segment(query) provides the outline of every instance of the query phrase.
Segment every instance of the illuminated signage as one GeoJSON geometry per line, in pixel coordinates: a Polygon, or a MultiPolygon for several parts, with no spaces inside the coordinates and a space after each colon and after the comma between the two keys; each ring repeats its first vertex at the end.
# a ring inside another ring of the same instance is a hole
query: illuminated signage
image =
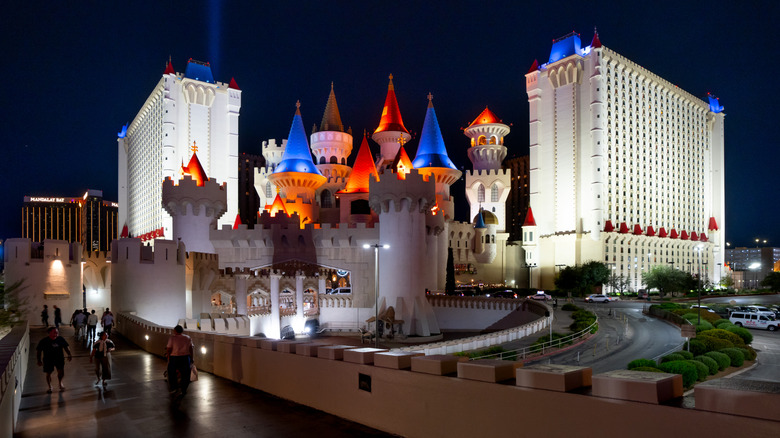
{"type": "Polygon", "coordinates": [[[29,202],[54,202],[61,203],[65,202],[65,198],[49,197],[29,197],[29,202]]]}

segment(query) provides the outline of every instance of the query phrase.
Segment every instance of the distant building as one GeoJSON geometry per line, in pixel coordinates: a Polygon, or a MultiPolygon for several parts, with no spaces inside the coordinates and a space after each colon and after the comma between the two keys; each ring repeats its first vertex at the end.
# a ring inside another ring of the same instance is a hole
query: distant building
{"type": "Polygon", "coordinates": [[[22,236],[34,242],[40,243],[47,239],[71,242],[80,242],[85,251],[109,251],[113,240],[117,237],[117,219],[118,207],[117,203],[103,200],[102,190],[88,190],[82,197],[59,197],[25,196],[22,211],[22,236]]]}
{"type": "Polygon", "coordinates": [[[511,178],[510,183],[511,189],[507,200],[506,209],[506,225],[510,241],[518,241],[522,239],[522,227],[527,213],[529,202],[529,155],[507,159],[502,166],[511,171],[511,178]]]}
{"type": "Polygon", "coordinates": [[[254,170],[265,167],[265,161],[263,157],[259,155],[244,153],[240,153],[238,164],[238,207],[241,223],[246,224],[251,228],[257,223],[258,213],[266,205],[261,205],[259,196],[254,185],[254,170]]]}
{"type": "Polygon", "coordinates": [[[227,183],[229,190],[227,212],[219,220],[219,225],[234,223],[238,209],[238,120],[241,103],[241,90],[233,79],[229,84],[215,81],[209,64],[189,59],[184,73],[177,73],[169,61],[159,81],[131,123],[123,128],[118,137],[118,151],[119,223],[121,227],[127,226],[129,234],[145,241],[161,237],[172,238],[172,220],[161,204],[162,181],[169,176],[177,181],[181,178],[181,167],[188,163],[196,150],[206,174],[219,181],[227,183]]]}
{"type": "Polygon", "coordinates": [[[775,270],[775,266],[780,260],[780,248],[770,247],[757,247],[753,248],[741,247],[730,249],[725,250],[725,263],[734,271],[732,275],[736,288],[740,289],[745,288],[753,289],[759,287],[761,282],[767,274],[775,270]]]}
{"type": "Polygon", "coordinates": [[[530,155],[530,207],[535,223],[523,227],[527,266],[534,267],[532,285],[552,289],[557,265],[576,266],[593,260],[608,264],[615,273],[630,279],[630,291],[642,288],[642,273],[657,265],[667,265],[686,270],[696,265],[714,283],[718,283],[725,248],[724,147],[724,111],[716,97],[709,95],[702,100],[603,45],[596,33],[589,45],[582,44],[579,34],[573,33],[553,41],[548,61],[540,65],[536,60],[525,77],[529,105],[530,155]]]}

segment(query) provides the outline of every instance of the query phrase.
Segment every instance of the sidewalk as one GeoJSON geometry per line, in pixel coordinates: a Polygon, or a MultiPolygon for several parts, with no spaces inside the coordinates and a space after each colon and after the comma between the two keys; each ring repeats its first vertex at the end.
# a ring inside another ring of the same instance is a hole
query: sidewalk
{"type": "Polygon", "coordinates": [[[16,437],[79,437],[108,436],[112,437],[205,436],[253,437],[260,436],[294,437],[310,435],[314,429],[319,437],[368,436],[390,436],[384,433],[305,406],[299,405],[206,373],[200,373],[199,381],[192,383],[188,393],[179,406],[172,406],[163,377],[166,361],[139,349],[120,336],[111,337],[118,349],[112,354],[112,378],[106,389],[95,385],[94,365],[89,363],[88,348],[75,342],[72,327],[61,327],[60,333],[70,344],[73,360],[65,364],[64,392],[57,392],[56,370],[52,376],[54,392],[48,395],[45,375],[36,362],[36,345],[46,334],[43,326],[31,327],[28,372],[23,390],[16,437]]]}

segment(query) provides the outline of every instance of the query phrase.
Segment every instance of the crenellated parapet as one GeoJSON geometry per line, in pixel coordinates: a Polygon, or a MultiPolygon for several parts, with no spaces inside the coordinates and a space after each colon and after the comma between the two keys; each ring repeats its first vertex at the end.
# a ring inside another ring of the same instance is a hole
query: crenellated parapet
{"type": "Polygon", "coordinates": [[[473,177],[477,177],[485,179],[488,179],[492,177],[497,178],[511,177],[511,169],[477,169],[465,171],[467,175],[473,177]]]}
{"type": "Polygon", "coordinates": [[[417,169],[412,169],[411,173],[407,174],[405,179],[397,179],[388,174],[379,181],[369,180],[369,203],[372,209],[378,213],[387,212],[392,209],[397,212],[404,210],[411,212],[426,212],[436,204],[435,182],[427,177],[420,174],[417,169]]]}
{"type": "Polygon", "coordinates": [[[271,168],[271,172],[282,159],[287,143],[287,139],[283,139],[280,143],[277,143],[276,139],[271,139],[262,142],[261,148],[261,152],[265,160],[267,169],[271,168]]]}
{"type": "Polygon", "coordinates": [[[162,198],[163,207],[171,216],[182,215],[203,215],[217,219],[222,216],[227,209],[227,183],[219,184],[212,179],[205,181],[203,186],[198,186],[196,181],[189,175],[185,175],[177,184],[168,176],[163,183],[162,198]]]}

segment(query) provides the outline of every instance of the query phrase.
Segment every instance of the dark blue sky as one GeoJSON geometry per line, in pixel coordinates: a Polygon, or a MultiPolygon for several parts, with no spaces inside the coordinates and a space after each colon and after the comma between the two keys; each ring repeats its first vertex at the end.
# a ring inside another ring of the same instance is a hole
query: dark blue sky
{"type": "MultiPolygon", "coordinates": [[[[5,187],[0,193],[0,239],[21,236],[21,206],[24,195],[75,196],[89,189],[102,189],[106,199],[117,200],[117,131],[133,118],[159,79],[170,55],[177,71],[183,71],[188,58],[210,61],[216,80],[227,82],[234,77],[244,93],[240,119],[240,151],[259,154],[262,140],[287,136],[298,99],[307,131],[320,121],[332,80],[344,123],[352,127],[356,137],[377,126],[386,92],[388,74],[393,73],[400,107],[407,129],[420,133],[430,90],[450,158],[459,166],[471,166],[466,156],[467,140],[460,131],[487,105],[513,129],[506,140],[510,156],[528,153],[528,108],[523,76],[535,59],[547,60],[552,39],[576,30],[588,44],[597,25],[602,43],[696,96],[718,94],[726,112],[726,234],[732,245],[748,245],[756,236],[780,247],[780,204],[773,199],[773,178],[780,156],[776,114],[770,104],[780,96],[776,74],[780,69],[777,45],[780,1],[643,2],[523,2],[513,1],[372,2],[368,1],[298,2],[232,1],[228,2],[166,1],[102,2],[13,1],[4,4],[0,20],[4,90],[0,103],[0,136],[5,187]]],[[[466,203],[460,187],[452,191],[466,203]]]]}

